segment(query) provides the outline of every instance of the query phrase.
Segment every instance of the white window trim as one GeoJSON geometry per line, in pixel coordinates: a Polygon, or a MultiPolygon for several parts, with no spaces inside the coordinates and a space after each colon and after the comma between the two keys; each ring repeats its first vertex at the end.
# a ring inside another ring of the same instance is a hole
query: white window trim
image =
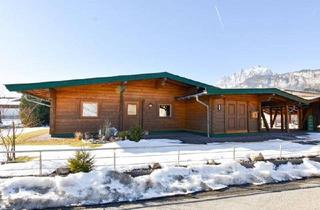
{"type": "Polygon", "coordinates": [[[94,101],[82,101],[81,104],[81,117],[84,118],[98,118],[99,116],[99,103],[94,101]],[[85,103],[90,104],[96,104],[97,110],[96,115],[88,116],[84,115],[84,104],[87,104],[85,103]]]}
{"type": "Polygon", "coordinates": [[[158,117],[163,118],[171,118],[172,116],[172,104],[171,104],[161,103],[163,104],[158,104],[158,117]],[[170,109],[170,115],[168,116],[160,116],[160,106],[163,105],[169,105],[170,109]]]}

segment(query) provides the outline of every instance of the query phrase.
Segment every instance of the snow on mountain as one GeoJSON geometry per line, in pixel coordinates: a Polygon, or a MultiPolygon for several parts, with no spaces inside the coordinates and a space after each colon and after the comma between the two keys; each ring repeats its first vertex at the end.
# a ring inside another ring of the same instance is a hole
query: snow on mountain
{"type": "Polygon", "coordinates": [[[231,76],[223,77],[216,85],[220,87],[227,88],[267,88],[274,87],[282,89],[303,90],[316,91],[320,91],[320,69],[312,70],[303,70],[292,72],[284,73],[280,74],[274,73],[268,68],[260,66],[249,68],[233,74],[231,76]]]}

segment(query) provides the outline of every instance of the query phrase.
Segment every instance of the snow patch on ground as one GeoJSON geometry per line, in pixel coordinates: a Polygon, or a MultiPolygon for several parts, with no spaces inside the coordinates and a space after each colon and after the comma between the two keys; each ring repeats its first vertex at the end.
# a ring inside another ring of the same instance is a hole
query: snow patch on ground
{"type": "Polygon", "coordinates": [[[269,162],[257,162],[254,168],[246,168],[234,161],[226,162],[220,165],[212,166],[207,165],[203,166],[177,167],[168,167],[154,171],[152,174],[134,178],[128,175],[118,172],[110,170],[106,168],[100,171],[93,171],[89,173],[84,173],[72,174],[66,177],[31,177],[6,179],[0,181],[0,187],[2,203],[2,208],[28,208],[26,209],[89,204],[94,204],[125,201],[131,201],[178,194],[183,194],[206,190],[215,190],[227,187],[233,185],[254,184],[256,185],[301,179],[302,178],[320,175],[320,163],[304,159],[302,164],[298,165],[294,165],[290,163],[277,167],[269,162]]]}
{"type": "MultiPolygon", "coordinates": [[[[236,150],[236,160],[245,159],[253,155],[261,153],[266,158],[277,158],[280,154],[280,144],[282,149],[281,153],[282,157],[295,157],[320,154],[320,145],[302,144],[289,141],[284,141],[277,139],[261,142],[238,142],[212,143],[204,145],[196,144],[182,144],[180,140],[158,139],[152,139],[148,140],[142,140],[139,142],[133,142],[128,140],[108,143],[94,151],[89,151],[95,158],[95,162],[96,170],[101,170],[107,166],[111,169],[113,169],[114,148],[116,152],[116,168],[120,171],[147,166],[152,163],[159,163],[163,166],[172,166],[177,165],[177,159],[178,150],[180,150],[180,158],[179,160],[181,165],[203,165],[209,160],[213,160],[217,162],[222,163],[233,159],[233,146],[236,150]]],[[[74,151],[53,151],[59,149],[77,149],[73,147],[61,145],[24,146],[16,146],[16,151],[28,151],[23,153],[17,153],[17,156],[25,156],[36,157],[33,160],[25,163],[15,163],[0,165],[0,176],[38,175],[40,167],[39,164],[39,152],[32,152],[32,150],[53,150],[50,152],[42,152],[42,174],[49,174],[59,167],[66,165],[67,159],[73,156],[74,151]]],[[[305,139],[307,137],[312,140],[320,140],[320,133],[311,133],[301,137],[305,139]]],[[[0,157],[0,161],[4,161],[6,157],[2,154],[0,157]]],[[[302,141],[300,138],[296,140],[302,141]]]]}

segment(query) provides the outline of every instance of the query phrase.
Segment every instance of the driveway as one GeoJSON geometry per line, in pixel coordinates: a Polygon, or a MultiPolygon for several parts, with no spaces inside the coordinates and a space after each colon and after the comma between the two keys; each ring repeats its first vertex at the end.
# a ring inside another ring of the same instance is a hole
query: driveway
{"type": "Polygon", "coordinates": [[[72,208],[77,210],[84,209],[90,209],[99,210],[106,209],[110,210],[117,209],[188,209],[231,209],[246,210],[250,209],[254,210],[259,209],[288,209],[292,210],[311,209],[319,209],[320,197],[320,178],[315,178],[280,184],[274,184],[258,186],[232,187],[223,191],[214,191],[199,193],[194,195],[178,196],[138,202],[121,204],[100,206],[82,207],[72,208]]]}

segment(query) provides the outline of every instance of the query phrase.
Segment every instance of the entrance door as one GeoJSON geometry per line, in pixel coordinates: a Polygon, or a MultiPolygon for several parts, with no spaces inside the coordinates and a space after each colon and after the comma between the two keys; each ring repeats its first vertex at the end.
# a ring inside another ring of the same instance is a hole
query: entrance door
{"type": "Polygon", "coordinates": [[[231,133],[236,131],[237,129],[237,114],[236,116],[237,108],[237,102],[235,101],[226,101],[226,120],[225,124],[226,128],[226,131],[231,133]]]}
{"type": "Polygon", "coordinates": [[[237,130],[240,132],[247,132],[247,103],[245,102],[238,101],[237,104],[237,130]]]}
{"type": "Polygon", "coordinates": [[[227,134],[228,133],[234,133],[247,132],[247,104],[246,102],[238,101],[226,101],[226,118],[225,125],[227,134]]]}
{"type": "Polygon", "coordinates": [[[140,126],[140,105],[138,101],[134,101],[130,102],[125,102],[124,112],[123,123],[124,130],[127,130],[133,127],[140,126]]]}

